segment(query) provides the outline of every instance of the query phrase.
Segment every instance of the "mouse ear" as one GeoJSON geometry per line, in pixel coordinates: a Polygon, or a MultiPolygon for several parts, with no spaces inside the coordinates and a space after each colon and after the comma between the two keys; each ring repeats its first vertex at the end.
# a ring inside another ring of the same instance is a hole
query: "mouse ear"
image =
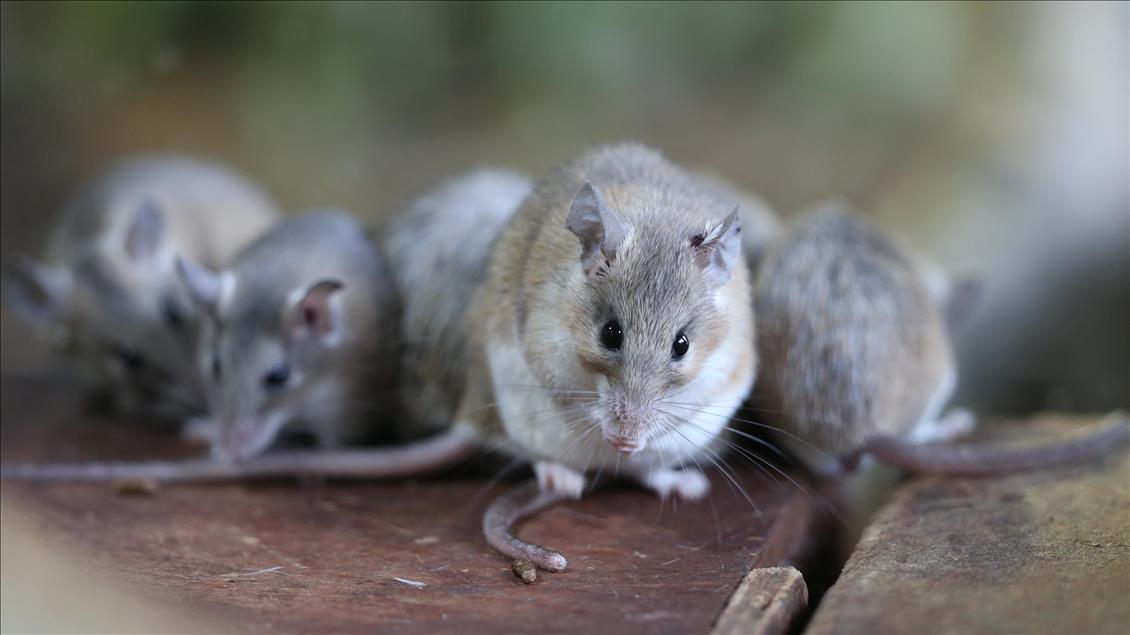
{"type": "Polygon", "coordinates": [[[703,233],[692,237],[691,244],[694,250],[696,261],[711,281],[718,285],[723,285],[729,280],[741,254],[741,220],[739,214],[740,209],[736,208],[720,223],[712,227],[707,227],[703,233]]]}
{"type": "Polygon", "coordinates": [[[73,266],[73,278],[76,285],[80,285],[86,290],[90,291],[101,307],[112,312],[131,301],[124,290],[116,274],[107,260],[95,254],[90,254],[76,261],[73,266]]]}
{"type": "Polygon", "coordinates": [[[334,300],[335,294],[345,287],[343,283],[333,279],[323,279],[300,291],[297,301],[292,302],[291,321],[293,333],[298,336],[316,336],[329,345],[336,343],[341,329],[340,307],[334,300]]]}
{"type": "Polygon", "coordinates": [[[178,256],[176,260],[176,268],[178,276],[194,302],[201,308],[214,317],[219,317],[225,304],[234,292],[235,284],[235,276],[230,272],[215,273],[185,258],[178,256]]]}
{"type": "Polygon", "coordinates": [[[151,257],[156,254],[164,239],[165,233],[165,217],[156,201],[151,198],[144,198],[138,208],[125,238],[125,251],[130,258],[137,260],[151,257]]]}
{"type": "Polygon", "coordinates": [[[34,326],[43,326],[43,321],[52,322],[61,319],[66,307],[70,300],[72,285],[71,277],[65,268],[46,265],[24,255],[18,255],[5,268],[3,279],[3,299],[5,304],[21,319],[34,326]]]}
{"type": "Polygon", "coordinates": [[[581,260],[584,273],[588,275],[614,262],[617,250],[627,237],[629,228],[617,218],[599,192],[590,183],[586,182],[575,197],[566,221],[566,227],[577,236],[582,246],[581,260]]]}

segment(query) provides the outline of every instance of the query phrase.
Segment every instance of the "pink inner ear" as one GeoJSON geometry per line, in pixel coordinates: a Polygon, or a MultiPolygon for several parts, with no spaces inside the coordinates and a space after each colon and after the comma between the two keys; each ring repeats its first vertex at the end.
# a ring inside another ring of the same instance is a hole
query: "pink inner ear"
{"type": "Polygon", "coordinates": [[[328,333],[331,329],[328,307],[324,303],[324,298],[318,299],[310,298],[306,298],[303,302],[300,310],[303,326],[312,331],[322,334],[328,333]]]}
{"type": "Polygon", "coordinates": [[[302,310],[304,322],[308,328],[322,330],[324,325],[319,323],[319,319],[318,310],[314,307],[309,305],[305,305],[302,310]]]}

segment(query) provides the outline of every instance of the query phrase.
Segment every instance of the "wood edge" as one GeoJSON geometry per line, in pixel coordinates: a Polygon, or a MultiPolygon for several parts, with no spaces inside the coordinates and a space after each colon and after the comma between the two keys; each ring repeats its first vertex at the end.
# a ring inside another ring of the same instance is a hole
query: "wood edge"
{"type": "Polygon", "coordinates": [[[799,570],[790,566],[752,569],[742,580],[715,621],[710,635],[783,635],[792,631],[797,619],[804,614],[808,603],[808,590],[803,576],[799,570]]]}

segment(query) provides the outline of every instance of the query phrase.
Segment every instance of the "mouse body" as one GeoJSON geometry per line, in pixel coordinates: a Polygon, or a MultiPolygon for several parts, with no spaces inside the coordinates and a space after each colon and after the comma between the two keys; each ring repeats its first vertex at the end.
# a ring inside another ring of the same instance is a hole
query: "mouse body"
{"type": "Polygon", "coordinates": [[[859,459],[866,456],[907,471],[964,474],[989,473],[1049,466],[1099,454],[1126,436],[1126,421],[1115,421],[1100,432],[1071,442],[1016,450],[995,447],[945,444],[973,430],[974,416],[962,409],[941,415],[957,384],[957,369],[948,326],[965,312],[979,288],[973,280],[955,280],[933,264],[917,259],[841,203],[829,205],[801,216],[760,258],[754,286],[755,308],[760,323],[757,337],[761,368],[752,408],[783,432],[780,441],[818,474],[835,475],[852,470],[859,459]]]}
{"type": "Polygon", "coordinates": [[[245,460],[264,452],[284,431],[312,435],[320,447],[333,447],[358,441],[372,432],[382,417],[368,391],[392,385],[396,360],[398,303],[387,265],[380,250],[357,220],[343,211],[316,211],[286,219],[244,249],[229,268],[215,273],[186,259],[178,259],[178,272],[205,319],[198,355],[198,368],[206,388],[208,418],[194,424],[194,434],[211,442],[215,456],[229,460],[245,460]]]}
{"type": "Polygon", "coordinates": [[[632,143],[597,148],[552,173],[538,184],[496,240],[485,282],[479,289],[470,319],[473,326],[468,385],[456,420],[473,423],[483,436],[506,451],[533,461],[542,488],[580,497],[588,471],[629,473],[658,492],[696,498],[704,494],[708,482],[698,470],[677,468],[703,460],[748,392],[755,376],[754,325],[746,266],[740,255],[741,227],[734,206],[652,150],[632,143]],[[686,403],[712,406],[712,415],[684,407],[686,403]]]}
{"type": "Polygon", "coordinates": [[[402,409],[400,437],[409,437],[450,427],[465,386],[469,329],[466,317],[475,290],[483,283],[493,242],[533,187],[529,178],[515,171],[487,167],[450,179],[411,202],[396,217],[382,240],[403,305],[400,326],[401,361],[399,383],[402,409]]]}
{"type": "Polygon", "coordinates": [[[225,266],[236,253],[278,220],[277,207],[265,193],[242,176],[219,164],[172,155],[139,157],[119,163],[81,189],[62,210],[54,226],[43,261],[20,255],[6,270],[4,295],[7,306],[66,358],[87,385],[110,398],[111,404],[122,411],[162,420],[179,420],[198,413],[204,399],[195,377],[194,349],[199,317],[175,276],[175,256],[180,253],[212,267],[225,266]]]}

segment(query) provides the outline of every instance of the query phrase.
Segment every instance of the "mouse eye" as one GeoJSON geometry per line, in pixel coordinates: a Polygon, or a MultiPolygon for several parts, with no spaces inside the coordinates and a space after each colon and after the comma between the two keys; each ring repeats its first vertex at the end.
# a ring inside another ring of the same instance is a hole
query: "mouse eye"
{"type": "Polygon", "coordinates": [[[672,358],[677,360],[682,358],[686,354],[689,349],[689,340],[684,332],[680,331],[677,335],[672,345],[672,358]]]}
{"type": "Polygon", "coordinates": [[[164,300],[161,310],[163,319],[168,326],[175,330],[179,330],[183,326],[184,320],[182,314],[171,300],[164,300]]]}
{"type": "Polygon", "coordinates": [[[614,350],[619,350],[622,345],[623,333],[620,323],[616,320],[609,320],[603,327],[601,333],[601,342],[607,349],[614,350]]]}
{"type": "Polygon", "coordinates": [[[146,365],[144,358],[139,354],[135,348],[127,345],[120,345],[115,347],[114,355],[125,368],[131,371],[137,371],[143,369],[146,365]]]}
{"type": "Polygon", "coordinates": [[[279,364],[273,368],[264,376],[263,383],[268,388],[278,388],[282,387],[288,382],[290,375],[290,368],[285,364],[279,364]]]}

